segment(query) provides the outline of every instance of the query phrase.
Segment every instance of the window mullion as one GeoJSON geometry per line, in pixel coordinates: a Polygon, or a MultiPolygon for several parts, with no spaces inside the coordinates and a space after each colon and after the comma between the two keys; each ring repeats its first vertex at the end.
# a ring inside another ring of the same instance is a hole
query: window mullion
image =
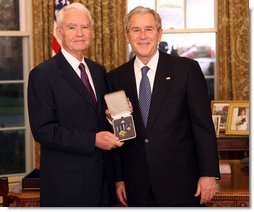
{"type": "Polygon", "coordinates": [[[187,29],[187,2],[186,1],[188,0],[184,0],[184,14],[183,12],[184,16],[184,29],[187,29]]]}

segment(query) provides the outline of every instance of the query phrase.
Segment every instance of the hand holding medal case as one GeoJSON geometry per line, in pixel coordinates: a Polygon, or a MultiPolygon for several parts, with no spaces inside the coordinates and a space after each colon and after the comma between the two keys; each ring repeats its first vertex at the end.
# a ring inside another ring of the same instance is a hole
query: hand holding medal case
{"type": "Polygon", "coordinates": [[[124,90],[120,90],[122,91],[119,91],[107,94],[104,97],[108,108],[111,112],[112,122],[114,133],[119,139],[121,141],[123,141],[131,139],[136,137],[136,133],[133,118],[129,109],[129,107],[126,95],[124,90]]]}

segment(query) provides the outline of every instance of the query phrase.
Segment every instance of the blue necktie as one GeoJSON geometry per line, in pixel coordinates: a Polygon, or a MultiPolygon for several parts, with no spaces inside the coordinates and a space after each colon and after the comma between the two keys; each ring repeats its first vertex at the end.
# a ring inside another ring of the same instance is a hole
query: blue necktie
{"type": "Polygon", "coordinates": [[[148,66],[144,66],[141,68],[142,74],[142,78],[140,83],[139,94],[139,102],[141,111],[144,124],[145,128],[147,125],[147,123],[149,111],[151,99],[151,88],[148,76],[147,77],[147,72],[148,72],[150,68],[148,66]]]}
{"type": "Polygon", "coordinates": [[[86,88],[90,94],[95,104],[96,105],[97,105],[97,101],[93,90],[89,81],[89,79],[86,73],[84,64],[82,63],[80,63],[79,68],[81,72],[81,79],[86,88]]]}

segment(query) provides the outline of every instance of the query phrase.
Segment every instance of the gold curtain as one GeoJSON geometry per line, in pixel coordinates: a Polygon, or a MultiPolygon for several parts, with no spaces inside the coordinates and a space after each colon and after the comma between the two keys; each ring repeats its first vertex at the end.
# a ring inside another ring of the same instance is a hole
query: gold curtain
{"type": "Polygon", "coordinates": [[[33,50],[34,66],[51,57],[51,37],[53,29],[54,17],[54,6],[55,2],[54,1],[34,0],[32,1],[33,13],[33,50]]]}
{"type": "MultiPolygon", "coordinates": [[[[34,0],[32,1],[33,13],[33,52],[34,66],[51,57],[51,37],[53,29],[54,15],[54,1],[34,0]]],[[[35,150],[35,167],[38,168],[40,163],[40,146],[36,141],[34,146],[35,150]]]]}
{"type": "MultiPolygon", "coordinates": [[[[94,31],[94,37],[92,45],[85,56],[105,66],[108,72],[109,71],[127,61],[127,45],[124,34],[123,18],[126,14],[126,0],[73,0],[72,2],[79,2],[85,5],[90,10],[94,23],[93,27],[94,31]]],[[[33,0],[32,4],[33,8],[33,48],[34,66],[51,57],[51,47],[53,27],[54,17],[54,1],[37,0],[33,0]]],[[[35,166],[39,168],[39,162],[40,148],[38,142],[35,145],[35,166]]]]}
{"type": "Polygon", "coordinates": [[[124,32],[123,20],[126,13],[126,0],[78,0],[72,2],[80,2],[88,8],[91,13],[94,23],[93,30],[94,28],[94,40],[91,47],[88,52],[87,56],[92,59],[104,65],[108,72],[109,71],[125,62],[127,57],[127,44],[125,39],[124,32]]]}
{"type": "Polygon", "coordinates": [[[219,0],[218,3],[218,48],[218,72],[217,81],[218,99],[223,100],[249,100],[249,1],[247,0],[237,1],[239,0],[219,0]]]}
{"type": "MultiPolygon", "coordinates": [[[[127,45],[125,39],[124,32],[123,19],[126,13],[126,0],[73,0],[69,2],[79,2],[85,5],[90,10],[94,23],[94,37],[92,45],[86,55],[89,58],[96,61],[104,66],[109,71],[125,62],[127,57],[127,45]]],[[[33,0],[33,24],[34,40],[33,38],[34,46],[34,66],[51,57],[51,41],[53,28],[54,10],[54,1],[37,0],[33,0]]]]}

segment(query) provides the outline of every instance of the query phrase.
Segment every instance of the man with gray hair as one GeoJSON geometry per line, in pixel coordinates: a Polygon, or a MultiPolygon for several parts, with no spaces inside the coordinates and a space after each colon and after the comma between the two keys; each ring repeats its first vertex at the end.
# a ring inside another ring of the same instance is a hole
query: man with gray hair
{"type": "Polygon", "coordinates": [[[33,69],[29,75],[28,90],[28,106],[31,129],[35,140],[40,143],[41,147],[40,181],[41,185],[40,190],[41,206],[75,207],[90,206],[112,206],[110,189],[113,179],[110,161],[110,150],[123,145],[113,133],[109,132],[111,128],[105,116],[105,108],[104,95],[108,92],[106,84],[106,72],[104,67],[84,57],[84,53],[88,50],[92,37],[92,21],[91,16],[86,7],[79,3],[73,3],[60,10],[57,15],[57,26],[56,31],[62,45],[61,50],[52,58],[40,64],[33,69]]]}

